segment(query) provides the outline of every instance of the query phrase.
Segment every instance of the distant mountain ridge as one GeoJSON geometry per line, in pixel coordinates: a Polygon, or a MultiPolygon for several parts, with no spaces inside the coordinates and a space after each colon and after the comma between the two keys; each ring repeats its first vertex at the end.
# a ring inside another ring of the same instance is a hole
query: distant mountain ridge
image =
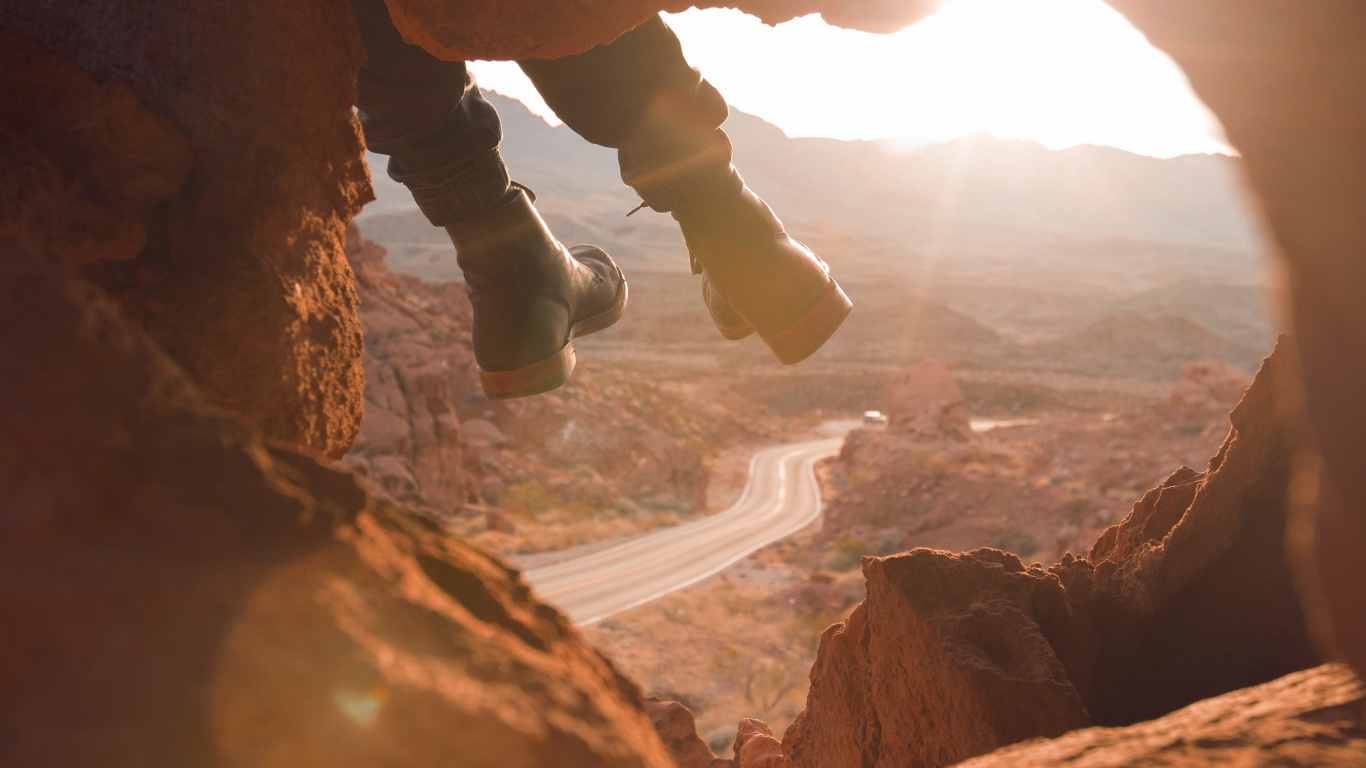
{"type": "MultiPolygon", "coordinates": [[[[937,238],[940,247],[1003,247],[1033,250],[1036,242],[1061,237],[1202,245],[1245,255],[1258,252],[1260,239],[1238,186],[1239,159],[1222,156],[1194,155],[1162,160],[1107,147],[1081,146],[1054,152],[1034,142],[998,139],[982,134],[906,150],[904,142],[792,138],[760,118],[733,109],[724,127],[734,142],[736,163],[748,181],[794,229],[834,230],[859,239],[875,239],[914,250],[928,238],[937,238]]],[[[502,115],[505,138],[502,150],[515,178],[536,190],[544,215],[578,235],[649,254],[682,246],[670,221],[647,213],[624,219],[639,199],[619,180],[614,150],[588,144],[565,126],[552,127],[517,101],[491,92],[488,97],[502,115]]],[[[361,219],[414,210],[405,190],[386,178],[376,180],[379,200],[361,219]]]]}

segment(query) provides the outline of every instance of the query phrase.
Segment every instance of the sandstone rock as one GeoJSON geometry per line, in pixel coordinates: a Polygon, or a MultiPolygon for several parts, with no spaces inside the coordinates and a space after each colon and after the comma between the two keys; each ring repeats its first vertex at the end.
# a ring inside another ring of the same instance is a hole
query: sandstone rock
{"type": "Polygon", "coordinates": [[[825,630],[813,669],[806,709],[788,729],[783,741],[783,753],[791,766],[947,765],[1022,739],[1059,734],[1090,723],[1081,696],[1069,680],[1068,665],[1084,666],[1085,658],[1059,658],[1053,638],[1091,633],[1089,617],[1071,603],[1058,575],[1022,565],[1018,558],[991,549],[953,555],[924,549],[886,558],[865,558],[868,596],[844,624],[825,630]]]}
{"type": "Polygon", "coordinates": [[[736,739],[733,748],[736,768],[782,768],[786,765],[782,753],[782,745],[773,735],[771,730],[767,724],[757,719],[746,718],[739,721],[736,739]]]}
{"type": "MultiPolygon", "coordinates": [[[[193,145],[194,175],[177,195],[150,213],[147,244],[139,250],[128,234],[103,238],[128,245],[103,251],[104,257],[128,259],[92,272],[213,401],[259,426],[267,437],[313,452],[339,457],[349,447],[361,423],[361,343],[352,278],[341,251],[344,224],[371,195],[353,112],[354,73],[363,57],[352,14],[345,0],[313,0],[285,5],[254,0],[217,0],[189,4],[165,0],[0,2],[0,25],[42,41],[86,73],[118,72],[119,81],[98,87],[72,79],[69,67],[48,67],[42,76],[25,82],[24,69],[0,71],[1,92],[27,94],[62,93],[71,99],[27,101],[40,107],[46,125],[60,126],[74,138],[53,149],[102,195],[136,208],[176,191],[184,153],[168,121],[193,145]]],[[[94,257],[77,249],[64,257],[80,261],[94,257]]]]}
{"type": "Polygon", "coordinates": [[[935,359],[925,359],[911,369],[893,393],[889,428],[898,432],[913,433],[919,436],[965,438],[970,434],[970,421],[964,396],[955,378],[944,364],[935,359]]]}
{"type": "Polygon", "coordinates": [[[1232,431],[1204,474],[1183,467],[1158,488],[1148,492],[1126,519],[1103,534],[1087,558],[1095,566],[1093,607],[1102,638],[1094,692],[1087,704],[1097,723],[1117,725],[1160,716],[1192,701],[1263,682],[1319,662],[1305,628],[1305,621],[1285,556],[1286,507],[1298,421],[1295,411],[1293,370],[1283,338],[1230,416],[1232,431]]]}
{"type": "Polygon", "coordinates": [[[1361,714],[1366,703],[1360,681],[1341,665],[1325,665],[1285,676],[1272,682],[1205,700],[1153,721],[1124,728],[1093,728],[1073,732],[1057,739],[1026,742],[960,764],[959,768],[1040,768],[1062,766],[1081,768],[1130,768],[1134,766],[1179,766],[1186,768],[1235,765],[1256,768],[1279,766],[1346,766],[1366,763],[1366,733],[1361,714]]]}
{"type": "Polygon", "coordinates": [[[1153,0],[1108,0],[1184,70],[1197,94],[1217,115],[1241,157],[1286,264],[1290,315],[1296,334],[1306,410],[1316,453],[1299,462],[1308,526],[1300,556],[1327,601],[1326,623],[1335,644],[1360,673],[1366,673],[1366,586],[1366,499],[1366,443],[1366,401],[1360,394],[1366,376],[1366,305],[1359,299],[1366,289],[1366,221],[1366,142],[1361,141],[1366,105],[1358,94],[1366,71],[1366,6],[1352,0],[1326,0],[1309,8],[1293,0],[1259,0],[1253,13],[1245,3],[1221,0],[1195,5],[1153,0]]]}
{"type": "Polygon", "coordinates": [[[301,454],[265,446],[253,429],[206,403],[189,379],[101,292],[42,258],[6,244],[0,247],[0,495],[0,692],[0,764],[8,766],[517,766],[670,766],[633,687],[581,639],[558,612],[534,601],[515,571],[443,534],[431,521],[370,499],[352,479],[301,454]]]}
{"type": "Polygon", "coordinates": [[[189,143],[171,123],[145,109],[123,84],[111,81],[101,86],[57,52],[19,32],[0,28],[0,99],[7,107],[0,115],[0,135],[5,139],[0,171],[6,179],[0,203],[0,225],[9,237],[36,252],[47,253],[71,265],[84,265],[100,259],[125,260],[137,256],[146,244],[147,234],[136,213],[175,194],[185,182],[192,160],[189,143]]]}
{"type": "Polygon", "coordinates": [[[1225,410],[1237,403],[1251,380],[1243,370],[1218,359],[1207,359],[1187,363],[1183,368],[1181,377],[1173,387],[1170,398],[1173,407],[1197,410],[1225,410]]]}
{"type": "MultiPolygon", "coordinates": [[[[546,0],[486,1],[452,5],[434,0],[386,0],[395,23],[407,40],[446,60],[552,58],[578,53],[610,41],[660,11],[681,12],[694,4],[677,0],[615,0],[593,4],[591,14],[582,7],[546,0]]],[[[698,7],[736,7],[772,25],[818,11],[832,24],[888,33],[918,21],[938,5],[938,0],[914,0],[863,2],[856,0],[741,0],[737,2],[701,2],[698,7]]]]}
{"type": "Polygon", "coordinates": [[[412,278],[400,278],[384,267],[384,248],[363,239],[354,224],[347,232],[346,254],[356,277],[356,288],[361,301],[360,319],[365,333],[364,363],[366,376],[365,419],[350,456],[365,460],[383,493],[409,504],[422,504],[439,513],[449,514],[479,495],[467,481],[457,406],[474,388],[473,358],[468,338],[469,310],[459,286],[427,287],[412,278]],[[458,301],[451,301],[452,287],[461,293],[458,301]]]}
{"type": "Polygon", "coordinates": [[[646,710],[656,731],[678,768],[731,768],[732,761],[718,758],[696,732],[696,722],[692,712],[680,702],[662,700],[657,697],[649,697],[644,700],[646,710]]]}

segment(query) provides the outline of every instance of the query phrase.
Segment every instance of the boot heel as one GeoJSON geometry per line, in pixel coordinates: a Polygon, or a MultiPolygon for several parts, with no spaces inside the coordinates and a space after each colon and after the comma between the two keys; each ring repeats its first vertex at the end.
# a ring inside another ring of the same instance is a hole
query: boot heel
{"type": "Polygon", "coordinates": [[[836,282],[831,280],[825,292],[799,319],[784,329],[762,338],[782,363],[792,365],[805,359],[822,346],[836,331],[852,309],[852,303],[836,282]]]}
{"type": "Polygon", "coordinates": [[[507,371],[491,371],[479,370],[481,386],[486,397],[491,400],[514,399],[543,393],[559,387],[566,383],[575,367],[576,358],[572,343],[567,343],[561,350],[550,357],[515,370],[507,371]]]}

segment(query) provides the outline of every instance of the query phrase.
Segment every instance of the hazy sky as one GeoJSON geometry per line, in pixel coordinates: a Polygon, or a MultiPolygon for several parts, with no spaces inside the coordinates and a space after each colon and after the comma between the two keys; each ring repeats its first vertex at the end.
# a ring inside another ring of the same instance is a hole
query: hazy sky
{"type": "MultiPolygon", "coordinates": [[[[1228,151],[1215,117],[1196,99],[1181,71],[1116,12],[1099,0],[948,0],[937,15],[894,35],[876,35],[831,27],[812,15],[773,28],[734,10],[694,10],[665,17],[678,34],[689,60],[738,108],[776,124],[789,135],[860,139],[906,137],[945,140],[984,130],[1003,138],[1032,139],[1054,149],[1085,143],[1110,145],[1153,156],[1228,151]]],[[[514,64],[481,62],[471,66],[482,86],[518,98],[556,123],[514,64]]]]}

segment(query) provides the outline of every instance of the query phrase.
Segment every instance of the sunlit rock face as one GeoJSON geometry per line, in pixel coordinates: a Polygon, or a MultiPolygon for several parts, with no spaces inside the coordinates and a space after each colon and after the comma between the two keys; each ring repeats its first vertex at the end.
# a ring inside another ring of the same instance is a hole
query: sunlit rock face
{"type": "Polygon", "coordinates": [[[1085,765],[1091,768],[1124,768],[1137,765],[1189,766],[1262,765],[1358,765],[1366,751],[1366,731],[1362,729],[1361,712],[1366,700],[1360,681],[1342,665],[1325,665],[1286,676],[1269,683],[1206,700],[1156,720],[1124,728],[1090,728],[1072,733],[1058,739],[1039,741],[1008,748],[960,764],[960,768],[1049,768],[1068,765],[1085,765]]]}
{"type": "MultiPolygon", "coordinates": [[[[344,0],[321,0],[283,5],[245,0],[182,3],[160,0],[0,3],[0,26],[28,34],[45,56],[66,58],[64,66],[20,62],[4,70],[7,115],[42,114],[19,122],[47,127],[42,139],[23,142],[59,168],[78,202],[101,205],[105,214],[71,214],[47,202],[38,203],[48,217],[79,215],[89,229],[57,228],[70,241],[79,232],[84,241],[40,249],[88,265],[86,274],[109,291],[213,401],[258,426],[269,438],[315,453],[338,457],[349,447],[360,425],[362,388],[361,342],[352,277],[342,252],[344,224],[371,195],[352,109],[355,73],[363,58],[350,5],[344,0]],[[102,80],[82,88],[70,73],[77,68],[102,80]],[[93,239],[108,246],[88,251],[93,239]]],[[[42,164],[8,165],[14,174],[48,173],[42,164]]],[[[9,194],[29,198],[18,175],[9,176],[9,194]]],[[[8,42],[0,53],[9,62],[25,54],[8,42]]]]}
{"type": "Polygon", "coordinates": [[[639,700],[639,692],[586,644],[559,613],[535,601],[513,570],[461,543],[419,515],[375,502],[351,478],[299,453],[265,446],[254,430],[204,401],[189,378],[100,291],[32,252],[8,244],[0,250],[0,436],[0,613],[6,624],[0,640],[0,764],[8,766],[485,766],[605,766],[665,768],[671,764],[639,700]]]}
{"type": "Polygon", "coordinates": [[[939,4],[939,0],[745,0],[730,2],[707,0],[697,3],[678,0],[608,0],[592,4],[590,13],[585,6],[547,0],[487,0],[457,4],[433,0],[386,0],[394,21],[405,39],[446,60],[554,58],[580,53],[596,45],[605,44],[659,12],[680,12],[692,7],[727,7],[740,9],[772,25],[817,12],[829,23],[873,32],[890,33],[922,19],[939,4]]]}
{"type": "MultiPolygon", "coordinates": [[[[1141,499],[1123,521],[1105,532],[1085,560],[1068,555],[1052,567],[1026,566],[1015,556],[989,549],[954,554],[926,549],[862,561],[868,596],[844,623],[826,631],[812,672],[807,707],[785,734],[775,766],[907,765],[946,766],[1024,739],[1055,736],[1092,724],[1121,725],[1158,717],[1188,704],[1318,664],[1285,557],[1286,502],[1299,424],[1290,347],[1284,337],[1230,416],[1230,435],[1203,473],[1183,467],[1141,499]]],[[[754,744],[774,746],[760,734],[754,744]]]]}

